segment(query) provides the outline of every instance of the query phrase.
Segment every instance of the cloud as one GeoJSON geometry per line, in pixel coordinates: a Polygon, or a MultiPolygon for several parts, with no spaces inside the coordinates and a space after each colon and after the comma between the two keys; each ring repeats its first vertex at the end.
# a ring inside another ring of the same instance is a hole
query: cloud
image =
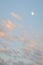
{"type": "Polygon", "coordinates": [[[15,13],[11,13],[11,17],[12,16],[17,19],[20,20],[21,20],[21,17],[19,16],[15,13]]]}
{"type": "Polygon", "coordinates": [[[4,52],[9,50],[6,48],[0,48],[0,52],[4,52]]]}
{"type": "Polygon", "coordinates": [[[8,20],[7,24],[6,25],[7,28],[11,30],[16,28],[16,24],[15,26],[11,21],[12,20],[8,20]]]}
{"type": "Polygon", "coordinates": [[[19,61],[17,62],[13,62],[13,65],[26,65],[23,61],[19,61]]]}
{"type": "Polygon", "coordinates": [[[13,41],[18,39],[18,37],[9,33],[6,33],[5,37],[3,38],[8,41],[13,41]]]}
{"type": "Polygon", "coordinates": [[[0,37],[4,37],[5,35],[5,33],[4,32],[0,32],[0,37]]]}
{"type": "Polygon", "coordinates": [[[37,46],[37,42],[35,40],[32,40],[28,41],[25,45],[24,43],[24,48],[23,48],[26,52],[36,47],[37,46]]]}
{"type": "Polygon", "coordinates": [[[20,37],[20,39],[18,39],[22,42],[25,42],[25,38],[24,37],[20,37]]]}
{"type": "Polygon", "coordinates": [[[30,40],[30,44],[29,45],[30,47],[34,47],[36,44],[35,40],[30,40]]]}

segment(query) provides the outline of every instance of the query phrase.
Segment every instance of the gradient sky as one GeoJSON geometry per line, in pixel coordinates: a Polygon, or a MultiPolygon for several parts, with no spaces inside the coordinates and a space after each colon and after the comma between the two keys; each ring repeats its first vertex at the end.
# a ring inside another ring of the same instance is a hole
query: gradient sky
{"type": "Polygon", "coordinates": [[[14,57],[13,59],[14,55],[15,53],[16,55],[15,58],[16,56],[16,62],[17,61],[21,60],[22,61],[30,62],[32,61],[23,58],[23,54],[25,57],[25,51],[26,53],[30,51],[31,51],[30,54],[31,56],[32,52],[34,54],[33,50],[36,49],[40,49],[42,52],[43,55],[43,0],[0,0],[0,58],[5,58],[3,59],[7,58],[7,59],[11,58],[13,62],[13,60],[14,58],[15,59],[14,57]],[[12,55],[10,56],[6,55],[8,54],[12,55]],[[32,15],[32,11],[34,14],[35,15],[32,15]],[[19,55],[18,56],[17,54],[19,51],[19,55]],[[20,59],[19,57],[20,55],[20,59]]]}

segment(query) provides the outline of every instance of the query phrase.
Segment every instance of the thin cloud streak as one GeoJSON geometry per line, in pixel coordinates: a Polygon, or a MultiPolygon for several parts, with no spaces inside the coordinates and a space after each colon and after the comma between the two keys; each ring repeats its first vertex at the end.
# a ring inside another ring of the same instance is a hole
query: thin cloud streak
{"type": "Polygon", "coordinates": [[[11,13],[11,17],[12,16],[17,19],[20,20],[22,19],[20,16],[15,13],[11,13]]]}

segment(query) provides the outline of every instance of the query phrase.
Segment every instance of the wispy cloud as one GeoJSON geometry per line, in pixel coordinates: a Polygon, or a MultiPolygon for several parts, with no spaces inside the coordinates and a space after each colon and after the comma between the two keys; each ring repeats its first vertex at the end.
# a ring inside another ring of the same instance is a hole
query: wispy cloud
{"type": "Polygon", "coordinates": [[[11,13],[11,17],[12,16],[17,19],[20,20],[22,19],[20,16],[15,13],[11,13]]]}
{"type": "Polygon", "coordinates": [[[0,32],[0,37],[4,37],[5,35],[5,33],[4,32],[0,32]]]}
{"type": "Polygon", "coordinates": [[[14,29],[15,29],[16,25],[11,22],[11,20],[8,20],[6,24],[6,27],[11,30],[14,29]]]}

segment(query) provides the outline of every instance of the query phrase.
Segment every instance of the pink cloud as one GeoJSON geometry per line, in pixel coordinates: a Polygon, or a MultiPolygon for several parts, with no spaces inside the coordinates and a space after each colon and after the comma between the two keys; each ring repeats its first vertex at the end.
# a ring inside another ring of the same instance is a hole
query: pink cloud
{"type": "Polygon", "coordinates": [[[5,33],[4,32],[0,32],[0,37],[4,37],[5,35],[5,33]]]}
{"type": "Polygon", "coordinates": [[[20,20],[21,20],[21,17],[15,13],[11,13],[11,17],[12,16],[17,19],[20,20]]]}
{"type": "Polygon", "coordinates": [[[11,22],[13,21],[9,20],[8,21],[6,25],[7,28],[11,30],[16,28],[16,25],[11,22]]]}

